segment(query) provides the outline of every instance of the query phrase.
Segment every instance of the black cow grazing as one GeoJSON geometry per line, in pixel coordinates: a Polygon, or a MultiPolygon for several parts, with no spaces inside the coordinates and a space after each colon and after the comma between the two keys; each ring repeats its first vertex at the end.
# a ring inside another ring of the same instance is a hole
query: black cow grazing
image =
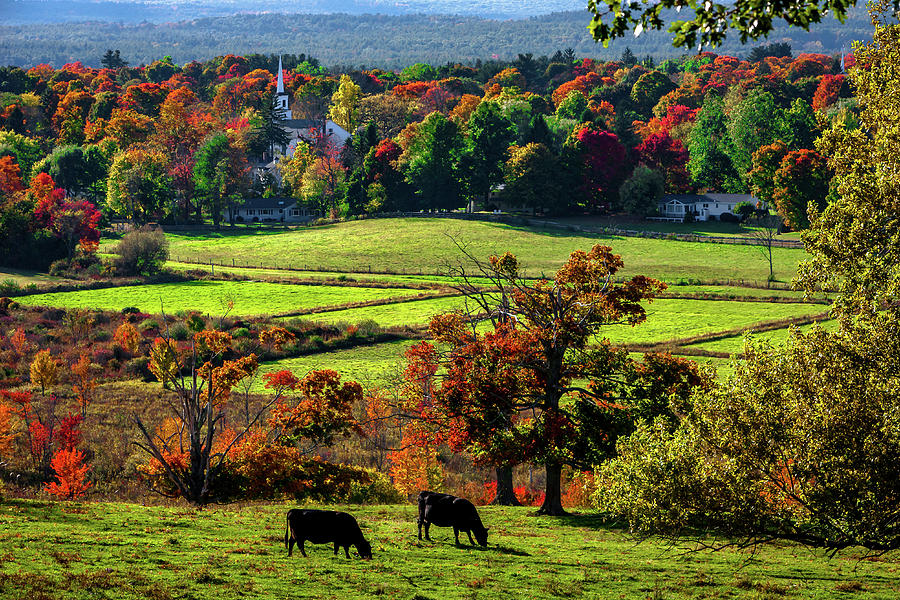
{"type": "Polygon", "coordinates": [[[450,495],[428,491],[421,491],[418,496],[418,538],[422,540],[422,528],[424,524],[425,540],[431,541],[429,534],[429,528],[431,524],[442,527],[453,527],[455,538],[455,543],[459,545],[459,531],[466,531],[471,544],[476,544],[472,537],[473,532],[479,544],[483,547],[487,547],[488,528],[484,527],[475,507],[470,501],[450,495]]]}
{"type": "Polygon", "coordinates": [[[366,541],[356,520],[352,515],[343,512],[308,509],[290,509],[287,514],[287,527],[284,540],[289,556],[292,556],[293,546],[296,541],[303,556],[307,556],[304,546],[305,540],[314,543],[334,543],[334,554],[337,555],[339,547],[343,547],[346,557],[350,559],[349,546],[354,545],[361,558],[372,559],[372,552],[370,543],[366,541]]]}

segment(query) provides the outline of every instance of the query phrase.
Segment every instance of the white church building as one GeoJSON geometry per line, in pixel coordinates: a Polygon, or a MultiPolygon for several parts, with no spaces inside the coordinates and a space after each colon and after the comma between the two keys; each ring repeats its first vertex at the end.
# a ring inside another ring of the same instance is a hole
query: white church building
{"type": "MultiPolygon", "coordinates": [[[[276,93],[276,107],[284,119],[284,128],[291,138],[287,146],[281,148],[281,154],[288,157],[292,156],[300,140],[310,143],[314,142],[318,136],[323,136],[339,150],[353,136],[343,128],[327,118],[321,121],[310,119],[294,119],[291,112],[289,94],[285,91],[282,62],[279,56],[276,93]]],[[[278,153],[276,149],[276,157],[278,153]]]]}

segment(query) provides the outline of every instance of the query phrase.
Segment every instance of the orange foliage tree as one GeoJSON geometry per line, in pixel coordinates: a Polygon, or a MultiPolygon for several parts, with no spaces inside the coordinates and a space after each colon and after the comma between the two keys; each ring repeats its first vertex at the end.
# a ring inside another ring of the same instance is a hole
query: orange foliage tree
{"type": "Polygon", "coordinates": [[[432,319],[431,334],[450,350],[439,359],[435,350],[421,352],[418,368],[424,379],[438,370],[438,361],[447,367],[441,383],[422,395],[425,411],[445,416],[450,445],[458,444],[492,462],[505,459],[535,461],[546,468],[545,495],[539,513],[563,515],[561,477],[564,464],[586,469],[612,454],[617,434],[628,426],[626,407],[631,362],[626,351],[595,341],[606,326],[617,324],[639,325],[647,318],[642,302],[652,300],[666,285],[639,275],[619,285],[612,282],[624,262],[606,246],[596,245],[589,252],[575,251],[554,277],[530,281],[521,275],[518,260],[508,253],[485,262],[465,254],[474,271],[459,267],[453,271],[461,283],[456,286],[475,307],[468,320],[452,315],[432,319]],[[482,335],[471,320],[490,319],[494,330],[482,335]]]}
{"type": "Polygon", "coordinates": [[[51,466],[58,480],[48,483],[45,487],[46,492],[66,500],[75,500],[82,496],[92,485],[85,479],[90,467],[83,463],[86,454],[74,448],[69,449],[61,449],[56,453],[51,461],[51,466]]]}

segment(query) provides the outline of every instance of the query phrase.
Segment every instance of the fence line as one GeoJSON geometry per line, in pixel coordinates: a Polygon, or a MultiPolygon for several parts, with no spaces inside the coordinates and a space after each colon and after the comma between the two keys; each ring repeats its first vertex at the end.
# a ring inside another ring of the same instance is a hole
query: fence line
{"type": "MultiPolygon", "coordinates": [[[[442,212],[397,212],[358,217],[357,220],[383,218],[440,218],[550,227],[576,232],[656,239],[664,239],[703,243],[768,246],[769,242],[752,237],[738,236],[717,236],[688,233],[680,233],[645,230],[633,230],[607,226],[594,227],[582,225],[566,224],[540,218],[509,214],[442,212]]],[[[239,230],[252,231],[258,230],[271,231],[287,231],[301,227],[316,226],[308,223],[262,223],[251,226],[241,225],[239,230]]],[[[175,231],[235,231],[239,229],[224,225],[218,229],[211,225],[199,224],[164,224],[164,229],[175,231]]],[[[806,247],[801,240],[776,239],[771,241],[771,247],[801,249],[806,247]]],[[[112,228],[121,232],[128,224],[114,223],[112,228]]]]}
{"type": "MultiPolygon", "coordinates": [[[[402,276],[418,276],[451,277],[445,272],[410,269],[374,269],[369,264],[363,270],[349,271],[341,267],[301,264],[290,262],[280,263],[276,261],[269,263],[262,261],[242,262],[237,259],[216,259],[198,256],[171,255],[169,260],[179,263],[201,267],[206,267],[215,275],[215,267],[297,272],[334,273],[340,277],[364,274],[402,276]]],[[[708,286],[741,287],[758,289],[789,290],[793,289],[790,283],[748,279],[722,279],[704,280],[692,278],[683,278],[669,283],[670,290],[676,294],[678,286],[708,286]]],[[[629,282],[630,277],[615,277],[613,283],[629,282]]],[[[526,279],[530,277],[526,270],[523,275],[526,279]]],[[[823,290],[827,292],[835,290],[823,290]]]]}

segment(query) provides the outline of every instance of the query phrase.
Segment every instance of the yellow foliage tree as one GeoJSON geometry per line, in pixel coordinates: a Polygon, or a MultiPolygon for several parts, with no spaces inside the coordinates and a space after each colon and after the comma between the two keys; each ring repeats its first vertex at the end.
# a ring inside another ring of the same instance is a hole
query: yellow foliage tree
{"type": "Polygon", "coordinates": [[[86,410],[93,398],[93,391],[97,387],[97,383],[91,376],[90,370],[91,362],[87,355],[82,355],[78,362],[73,365],[71,369],[72,374],[76,381],[73,385],[73,390],[75,393],[81,410],[82,418],[86,417],[86,410]]]}
{"type": "Polygon", "coordinates": [[[30,367],[30,375],[32,384],[40,387],[43,396],[47,388],[56,384],[59,376],[59,366],[55,359],[52,358],[49,350],[45,349],[37,352],[30,367]]]}
{"type": "Polygon", "coordinates": [[[114,339],[117,344],[129,353],[134,354],[138,352],[141,337],[138,331],[131,323],[125,322],[118,327],[114,335],[114,339]]]}
{"type": "Polygon", "coordinates": [[[360,86],[356,85],[348,75],[342,75],[340,81],[338,89],[332,96],[332,105],[329,112],[329,117],[337,124],[349,132],[354,130],[358,120],[361,95],[361,90],[360,86]]]}

